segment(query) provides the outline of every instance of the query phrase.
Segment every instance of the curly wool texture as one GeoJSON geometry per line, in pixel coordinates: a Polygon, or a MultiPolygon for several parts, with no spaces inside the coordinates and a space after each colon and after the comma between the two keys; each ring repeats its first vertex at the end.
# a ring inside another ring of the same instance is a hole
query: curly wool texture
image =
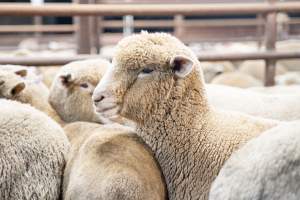
{"type": "Polygon", "coordinates": [[[14,72],[10,70],[4,71],[0,69],[0,80],[5,82],[0,86],[0,97],[13,100],[18,101],[22,103],[29,104],[39,110],[44,112],[53,119],[60,124],[64,126],[64,123],[55,111],[48,102],[49,93],[49,89],[41,82],[39,80],[35,81],[37,78],[32,75],[30,79],[23,78],[18,75],[14,72]],[[25,85],[24,89],[16,94],[11,94],[11,92],[16,85],[21,83],[25,85]]]}
{"type": "Polygon", "coordinates": [[[226,86],[219,85],[207,84],[207,93],[209,101],[212,105],[220,109],[229,110],[233,110],[245,113],[254,116],[272,119],[286,121],[290,121],[300,119],[300,106],[298,106],[300,98],[300,94],[295,93],[282,95],[283,94],[261,94],[257,92],[226,86]]]}
{"type": "Polygon", "coordinates": [[[28,105],[25,105],[17,102],[6,100],[0,100],[0,177],[0,199],[41,199],[54,200],[59,199],[61,192],[62,180],[66,157],[69,147],[69,143],[63,131],[60,126],[44,114],[28,105]]]}
{"type": "Polygon", "coordinates": [[[234,150],[251,138],[276,125],[275,121],[256,118],[234,112],[227,112],[219,111],[211,107],[207,99],[201,65],[194,54],[182,42],[168,34],[160,33],[151,34],[144,33],[123,38],[119,43],[113,62],[114,66],[109,76],[105,75],[94,92],[95,99],[99,90],[106,94],[113,94],[116,102],[121,106],[119,114],[137,123],[137,132],[151,148],[161,167],[166,181],[170,199],[207,199],[210,186],[225,161],[234,150]],[[189,75],[183,78],[179,78],[174,75],[174,69],[170,66],[170,62],[175,55],[181,55],[189,58],[194,64],[194,68],[189,75]],[[140,77],[140,72],[146,68],[154,69],[152,73],[140,77]]]}
{"type": "Polygon", "coordinates": [[[213,184],[210,193],[210,200],[276,200],[284,199],[295,200],[300,199],[300,193],[299,189],[300,185],[300,121],[296,121],[283,124],[267,131],[260,136],[250,141],[232,155],[225,164],[213,184]]]}
{"type": "Polygon", "coordinates": [[[102,125],[85,122],[75,122],[65,126],[65,130],[72,145],[66,168],[64,182],[64,199],[67,200],[125,200],[150,200],[154,199],[158,200],[162,200],[166,198],[166,191],[164,182],[158,166],[151,152],[133,131],[120,125],[102,125]]]}
{"type": "Polygon", "coordinates": [[[67,122],[81,121],[98,122],[102,122],[99,118],[94,112],[91,96],[95,87],[100,80],[103,75],[108,67],[111,66],[109,62],[103,59],[94,59],[92,60],[88,60],[78,61],[72,62],[62,67],[56,76],[52,84],[50,91],[49,101],[52,106],[63,120],[67,122]],[[87,84],[88,88],[81,88],[80,85],[83,84],[87,84]],[[62,80],[63,77],[69,77],[64,84],[62,80]]]}

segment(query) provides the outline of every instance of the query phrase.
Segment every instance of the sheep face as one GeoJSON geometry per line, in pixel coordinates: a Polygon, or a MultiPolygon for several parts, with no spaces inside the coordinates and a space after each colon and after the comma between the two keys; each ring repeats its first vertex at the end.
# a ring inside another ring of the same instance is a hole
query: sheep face
{"type": "Polygon", "coordinates": [[[4,71],[0,70],[0,98],[13,99],[15,99],[19,93],[23,91],[25,87],[25,84],[21,77],[18,75],[23,73],[23,71],[19,72],[19,71],[14,72],[4,71]]]}
{"type": "Polygon", "coordinates": [[[106,73],[96,88],[93,97],[96,112],[102,117],[111,119],[113,120],[120,115],[136,122],[140,123],[148,117],[144,115],[151,116],[158,112],[168,112],[165,110],[160,110],[160,104],[170,104],[174,98],[180,98],[181,93],[185,92],[185,87],[193,76],[193,70],[196,60],[191,52],[179,41],[175,38],[167,34],[158,33],[154,34],[145,33],[140,35],[130,36],[124,39],[118,44],[116,53],[113,61],[113,65],[106,73]]]}
{"type": "Polygon", "coordinates": [[[110,63],[94,64],[88,65],[82,61],[71,63],[63,67],[56,77],[52,85],[50,90],[49,101],[52,106],[64,121],[68,122],[79,121],[102,122],[94,112],[92,98],[92,94],[96,86],[100,80],[102,76],[103,72],[110,63]]]}

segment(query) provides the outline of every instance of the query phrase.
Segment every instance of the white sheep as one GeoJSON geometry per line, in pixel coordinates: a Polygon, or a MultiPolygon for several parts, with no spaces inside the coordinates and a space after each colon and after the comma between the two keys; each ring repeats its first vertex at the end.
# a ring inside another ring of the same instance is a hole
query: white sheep
{"type": "Polygon", "coordinates": [[[49,101],[52,106],[63,120],[67,122],[82,121],[98,122],[102,122],[99,118],[94,112],[93,105],[91,97],[94,89],[106,70],[110,65],[110,63],[103,59],[94,59],[90,60],[77,61],[72,62],[62,67],[56,76],[54,80],[50,90],[49,101]]]}
{"type": "Polygon", "coordinates": [[[150,149],[142,141],[131,129],[117,124],[109,125],[103,125],[86,122],[75,122],[65,126],[64,129],[71,143],[71,148],[64,176],[64,199],[67,200],[120,200],[124,199],[133,200],[162,200],[166,199],[166,190],[164,181],[162,175],[150,149]]]}
{"type": "MultiPolygon", "coordinates": [[[[265,62],[262,60],[247,60],[242,63],[239,68],[239,71],[243,73],[248,74],[261,81],[263,81],[265,78],[265,62]]],[[[276,75],[281,75],[286,73],[287,71],[287,69],[283,66],[281,64],[277,63],[276,66],[276,75]]]]}
{"type": "Polygon", "coordinates": [[[228,110],[232,110],[242,112],[251,115],[266,118],[287,121],[295,120],[300,119],[300,106],[298,106],[300,98],[300,94],[287,94],[283,95],[277,94],[268,95],[248,90],[233,87],[218,85],[210,84],[206,85],[207,96],[210,103],[214,106],[220,109],[228,110]]]}
{"type": "Polygon", "coordinates": [[[62,178],[65,165],[66,156],[68,152],[69,146],[68,140],[60,126],[43,113],[29,106],[10,100],[0,99],[0,170],[1,174],[0,179],[0,199],[59,199],[61,194],[62,182],[62,178]]]}
{"type": "Polygon", "coordinates": [[[225,62],[226,61],[222,62],[201,62],[201,65],[203,70],[205,81],[205,82],[210,83],[214,78],[215,77],[219,75],[227,72],[231,72],[235,70],[235,69],[234,65],[230,62],[229,61],[225,62]]]}
{"type": "Polygon", "coordinates": [[[234,87],[245,88],[253,87],[262,86],[262,82],[259,80],[247,74],[236,71],[234,72],[232,72],[224,73],[215,77],[211,82],[213,84],[217,84],[226,85],[234,87]]]}
{"type": "Polygon", "coordinates": [[[48,66],[46,67],[38,67],[37,72],[38,73],[42,76],[42,79],[45,85],[49,88],[51,87],[52,83],[55,78],[61,67],[59,66],[48,66]]]}
{"type": "Polygon", "coordinates": [[[95,90],[93,96],[96,111],[103,117],[111,118],[120,115],[134,121],[137,125],[137,134],[149,145],[160,165],[166,181],[169,196],[170,200],[181,199],[207,199],[210,186],[223,164],[233,151],[250,139],[258,135],[262,132],[278,124],[276,121],[253,117],[235,112],[223,111],[213,108],[207,100],[203,75],[200,64],[194,53],[176,38],[164,33],[143,33],[124,38],[118,44],[112,67],[107,71],[95,90]]]}
{"type": "MultiPolygon", "coordinates": [[[[300,47],[300,43],[299,40],[286,40],[284,41],[278,41],[276,44],[276,50],[280,52],[299,52],[300,47]]],[[[291,70],[299,70],[300,63],[300,59],[299,58],[297,59],[286,59],[278,60],[278,63],[284,66],[286,69],[291,70]]]]}
{"type": "Polygon", "coordinates": [[[258,199],[270,200],[281,199],[296,200],[300,199],[300,141],[300,121],[296,121],[283,124],[267,131],[258,137],[251,140],[241,148],[234,153],[232,155],[226,162],[213,184],[210,193],[210,200],[260,200],[258,199]]]}
{"type": "Polygon", "coordinates": [[[300,82],[300,73],[299,71],[297,72],[288,72],[282,75],[279,75],[275,77],[276,84],[281,85],[293,85],[298,84],[299,86],[300,82]]]}
{"type": "Polygon", "coordinates": [[[296,94],[300,94],[300,85],[290,85],[288,86],[284,85],[275,85],[277,86],[265,87],[257,87],[247,88],[252,91],[261,93],[266,94],[281,94],[279,95],[288,94],[292,94],[292,95],[296,94]]]}
{"type": "Polygon", "coordinates": [[[39,79],[35,80],[31,79],[25,79],[21,76],[26,76],[25,74],[19,75],[21,71],[23,74],[24,72],[23,70],[17,71],[11,72],[13,71],[5,71],[0,69],[0,98],[12,99],[20,102],[29,104],[39,110],[43,111],[56,121],[62,125],[64,125],[64,123],[60,118],[56,112],[51,106],[48,102],[49,90],[39,79]]]}

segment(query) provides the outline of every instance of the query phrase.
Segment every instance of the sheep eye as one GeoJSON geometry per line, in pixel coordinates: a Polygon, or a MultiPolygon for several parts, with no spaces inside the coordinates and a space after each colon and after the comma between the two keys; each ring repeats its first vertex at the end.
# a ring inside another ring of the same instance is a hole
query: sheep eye
{"type": "Polygon", "coordinates": [[[145,74],[149,74],[154,71],[153,69],[145,68],[141,71],[141,72],[145,74]]]}
{"type": "Polygon", "coordinates": [[[82,83],[81,85],[80,83],[80,87],[84,88],[88,88],[88,84],[86,83],[82,83]]]}

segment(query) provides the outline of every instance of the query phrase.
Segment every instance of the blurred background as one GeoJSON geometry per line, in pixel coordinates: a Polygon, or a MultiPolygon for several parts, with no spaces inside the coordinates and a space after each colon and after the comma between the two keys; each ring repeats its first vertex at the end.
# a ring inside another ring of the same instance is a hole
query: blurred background
{"type": "MultiPolygon", "coordinates": [[[[185,16],[181,15],[167,16],[163,13],[159,16],[150,16],[145,13],[145,16],[115,16],[63,17],[47,16],[43,17],[39,16],[28,17],[20,16],[0,16],[0,62],[4,56],[6,60],[1,63],[3,64],[7,63],[7,56],[12,58],[18,56],[73,56],[85,54],[99,55],[109,59],[113,56],[115,45],[122,37],[145,30],[149,32],[167,32],[173,34],[193,49],[199,55],[207,53],[217,54],[230,53],[255,53],[267,50],[276,50],[280,52],[294,52],[300,50],[300,12],[284,13],[276,13],[276,37],[273,43],[266,37],[267,33],[267,14],[240,14],[212,15],[208,16],[202,15],[185,16]],[[269,47],[265,46],[269,42],[269,47]]],[[[22,0],[1,0],[1,3],[28,3],[34,5],[41,5],[47,3],[101,4],[183,4],[223,4],[235,6],[236,4],[255,3],[300,2],[297,0],[292,1],[256,0],[136,0],[73,0],[22,0]]],[[[276,62],[282,64],[290,70],[298,70],[298,59],[294,59],[286,61],[282,60],[276,62]]],[[[241,64],[243,60],[234,59],[230,64],[237,69],[241,64]]],[[[226,71],[224,64],[219,62],[215,68],[221,68],[217,73],[221,70],[226,71]]]]}

